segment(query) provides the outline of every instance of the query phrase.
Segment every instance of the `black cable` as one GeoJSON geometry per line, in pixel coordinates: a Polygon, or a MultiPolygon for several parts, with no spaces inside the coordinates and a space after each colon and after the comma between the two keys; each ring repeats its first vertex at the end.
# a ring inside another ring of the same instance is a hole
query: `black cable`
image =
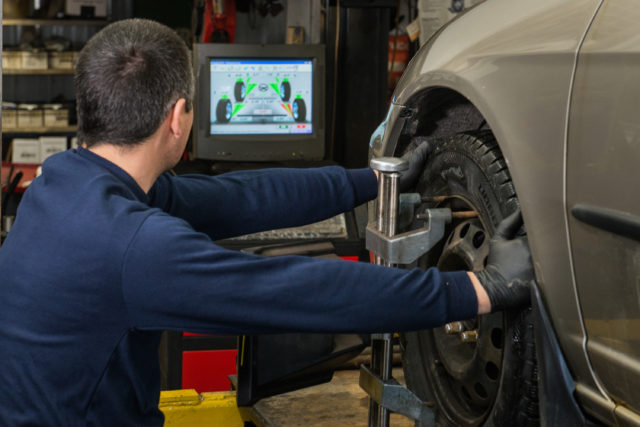
{"type": "Polygon", "coordinates": [[[8,201],[17,186],[23,175],[23,171],[18,171],[14,177],[11,181],[6,192],[2,196],[1,208],[0,211],[4,213],[6,212],[7,204],[8,206],[8,201]]]}

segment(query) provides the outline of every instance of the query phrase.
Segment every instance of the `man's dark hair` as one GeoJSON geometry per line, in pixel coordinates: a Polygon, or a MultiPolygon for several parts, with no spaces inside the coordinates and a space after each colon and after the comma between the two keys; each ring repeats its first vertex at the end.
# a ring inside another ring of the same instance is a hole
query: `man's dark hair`
{"type": "Polygon", "coordinates": [[[185,98],[187,109],[191,109],[194,86],[190,52],[184,42],[172,29],[153,21],[138,19],[130,19],[116,22],[106,27],[90,39],[80,53],[75,74],[79,141],[91,146],[102,142],[118,145],[133,145],[145,140],[155,132],[178,99],[185,98]]]}

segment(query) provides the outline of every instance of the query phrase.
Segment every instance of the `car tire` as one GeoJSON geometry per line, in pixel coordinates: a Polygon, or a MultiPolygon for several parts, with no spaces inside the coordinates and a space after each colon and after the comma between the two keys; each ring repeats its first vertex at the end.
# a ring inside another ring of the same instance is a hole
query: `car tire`
{"type": "Polygon", "coordinates": [[[244,101],[246,94],[246,86],[244,82],[236,82],[234,88],[234,94],[236,102],[240,102],[244,101]]]}
{"type": "Polygon", "coordinates": [[[291,86],[289,81],[285,81],[280,84],[280,93],[282,101],[287,102],[289,101],[291,94],[291,86]]]}
{"type": "MultiPolygon", "coordinates": [[[[433,403],[436,409],[438,426],[500,426],[511,425],[526,426],[539,425],[537,381],[537,368],[534,337],[530,309],[499,312],[482,316],[460,323],[465,329],[477,331],[477,341],[463,343],[461,333],[447,333],[444,327],[403,334],[401,338],[405,376],[408,387],[424,401],[433,403]]],[[[441,270],[482,269],[486,261],[489,240],[500,220],[515,210],[518,204],[513,184],[505,161],[491,132],[481,131],[438,140],[436,149],[430,156],[416,188],[425,202],[419,211],[434,207],[447,207],[455,211],[478,211],[478,218],[455,219],[447,227],[445,238],[433,249],[410,267],[426,268],[437,265],[441,270]]],[[[415,221],[411,228],[425,226],[422,222],[415,221]]],[[[421,142],[418,137],[411,145],[421,142]]]]}
{"type": "Polygon", "coordinates": [[[217,104],[216,111],[216,118],[218,123],[227,123],[230,121],[232,114],[232,104],[230,100],[225,98],[226,99],[220,99],[217,104]]]}
{"type": "Polygon", "coordinates": [[[298,98],[293,101],[292,106],[292,110],[293,116],[296,122],[304,122],[306,119],[306,106],[305,102],[302,98],[298,98]]]}

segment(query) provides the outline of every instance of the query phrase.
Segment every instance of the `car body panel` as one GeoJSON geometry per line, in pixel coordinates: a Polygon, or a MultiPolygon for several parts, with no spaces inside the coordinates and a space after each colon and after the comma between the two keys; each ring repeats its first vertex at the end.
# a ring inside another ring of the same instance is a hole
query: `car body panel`
{"type": "MultiPolygon", "coordinates": [[[[623,215],[623,219],[640,223],[640,202],[636,185],[640,180],[640,122],[638,114],[640,110],[640,12],[634,0],[605,1],[593,23],[581,50],[576,73],[569,126],[567,178],[567,208],[569,213],[576,204],[596,208],[606,208],[623,215]]],[[[570,217],[570,234],[578,292],[588,338],[587,348],[593,366],[603,386],[617,403],[640,413],[640,241],[587,224],[570,217]]]]}
{"type": "Polygon", "coordinates": [[[537,276],[562,347],[576,381],[591,389],[599,390],[585,351],[585,335],[572,273],[564,205],[565,149],[568,103],[577,54],[585,34],[600,5],[601,0],[541,0],[536,2],[507,0],[489,0],[470,10],[461,18],[450,23],[424,46],[409,65],[397,87],[383,138],[372,139],[372,155],[394,155],[397,143],[398,127],[404,126],[405,109],[420,108],[414,101],[432,87],[449,88],[465,96],[483,115],[497,139],[509,167],[520,201],[529,236],[537,276]]]}

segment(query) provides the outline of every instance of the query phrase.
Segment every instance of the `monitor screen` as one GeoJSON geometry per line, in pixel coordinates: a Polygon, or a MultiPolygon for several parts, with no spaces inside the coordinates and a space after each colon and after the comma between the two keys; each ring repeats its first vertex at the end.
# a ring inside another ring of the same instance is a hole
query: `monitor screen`
{"type": "Polygon", "coordinates": [[[194,67],[196,75],[196,93],[194,131],[194,156],[201,159],[253,161],[318,160],[324,157],[324,45],[247,45],[225,44],[196,44],[194,52],[194,67]]]}
{"type": "Polygon", "coordinates": [[[210,59],[210,80],[211,86],[210,103],[210,135],[259,134],[311,134],[313,130],[313,63],[308,59],[223,59],[210,59]]]}

